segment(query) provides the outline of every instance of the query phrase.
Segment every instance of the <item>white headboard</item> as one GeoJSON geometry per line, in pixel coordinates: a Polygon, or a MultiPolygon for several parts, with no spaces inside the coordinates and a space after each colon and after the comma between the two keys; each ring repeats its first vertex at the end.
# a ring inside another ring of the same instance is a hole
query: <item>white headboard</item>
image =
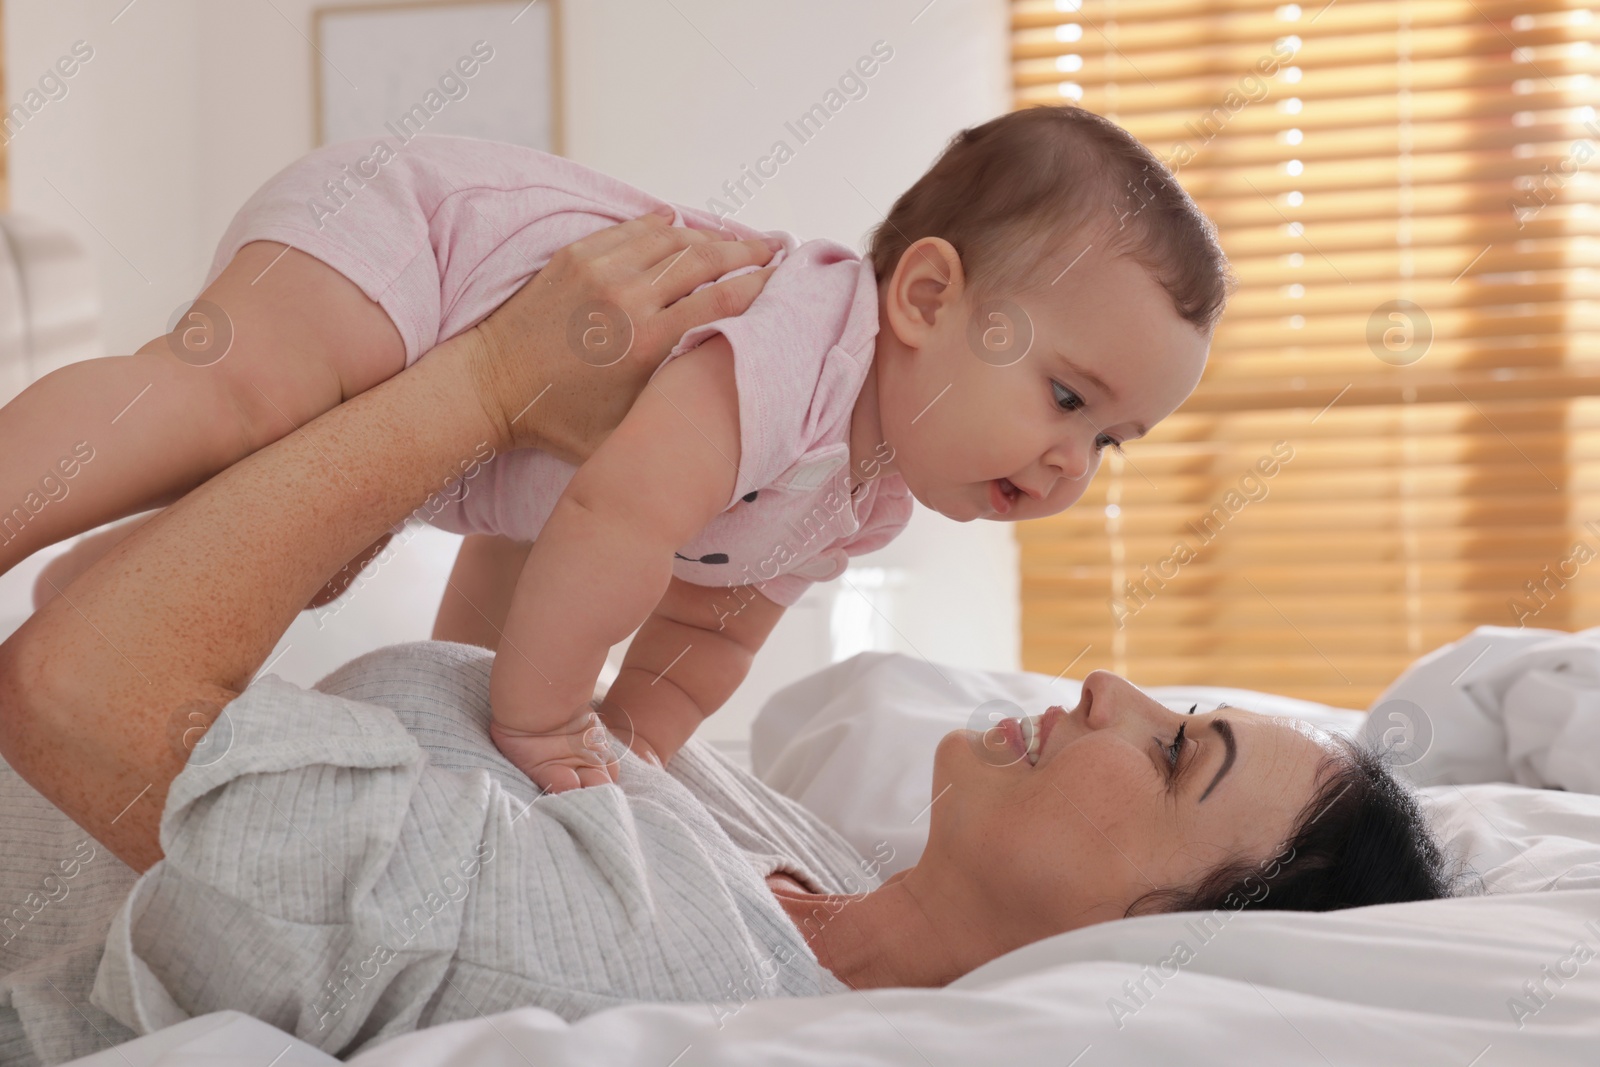
{"type": "Polygon", "coordinates": [[[105,355],[100,327],[101,311],[94,260],[71,232],[56,224],[18,213],[0,213],[0,404],[8,402],[32,382],[60,366],[105,355]]]}

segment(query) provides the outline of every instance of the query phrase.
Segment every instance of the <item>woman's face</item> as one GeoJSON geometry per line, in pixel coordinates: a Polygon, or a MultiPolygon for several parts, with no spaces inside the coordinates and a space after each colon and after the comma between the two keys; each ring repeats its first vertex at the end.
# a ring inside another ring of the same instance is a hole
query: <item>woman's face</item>
{"type": "Polygon", "coordinates": [[[1038,723],[1043,739],[1036,763],[1020,755],[1019,732],[958,730],[946,735],[936,750],[929,844],[923,859],[959,874],[963,894],[982,904],[997,942],[1018,945],[1085,925],[1123,917],[1129,904],[1152,889],[1191,885],[1221,861],[1246,858],[1266,864],[1292,835],[1295,818],[1309,802],[1332,739],[1307,725],[1224,708],[1190,715],[1170,711],[1118,676],[1098,670],[1085,679],[1079,704],[1070,711],[1052,707],[1038,723]],[[1181,725],[1185,727],[1174,779],[1169,776],[1171,746],[1181,725]]]}

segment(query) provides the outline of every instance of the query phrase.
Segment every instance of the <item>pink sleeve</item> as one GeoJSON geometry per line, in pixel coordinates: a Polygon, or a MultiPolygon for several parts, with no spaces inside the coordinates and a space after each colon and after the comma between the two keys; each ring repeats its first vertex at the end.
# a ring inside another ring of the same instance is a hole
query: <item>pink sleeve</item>
{"type": "MultiPolygon", "coordinates": [[[[720,332],[732,346],[740,411],[740,460],[736,484],[724,508],[731,507],[745,494],[770,485],[842,419],[849,418],[849,406],[826,402],[838,392],[828,383],[828,376],[850,372],[830,352],[844,340],[867,350],[850,354],[856,359],[871,360],[871,344],[861,345],[848,332],[861,332],[861,323],[850,321],[863,296],[862,287],[871,285],[871,272],[852,250],[829,240],[814,240],[777,254],[783,258],[752,305],[741,315],[723,318],[687,331],[662,365],[720,332]]],[[[756,269],[752,267],[728,273],[727,278],[756,269]]]]}

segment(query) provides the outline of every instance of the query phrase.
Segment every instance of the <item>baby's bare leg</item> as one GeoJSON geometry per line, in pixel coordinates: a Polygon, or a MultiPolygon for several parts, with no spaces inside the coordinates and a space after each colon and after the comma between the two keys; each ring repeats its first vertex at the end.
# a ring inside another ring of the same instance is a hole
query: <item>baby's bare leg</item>
{"type": "Polygon", "coordinates": [[[39,609],[120,542],[157,515],[160,511],[152,511],[81,538],[67,551],[54,557],[40,572],[35,580],[32,597],[34,611],[39,609]]]}
{"type": "Polygon", "coordinates": [[[130,514],[170,503],[214,474],[403,368],[404,343],[387,314],[351,281],[315,257],[275,242],[258,241],[244,245],[217,279],[199,295],[225,315],[233,340],[224,357],[203,367],[177,357],[166,336],[155,339],[133,355],[85,361],[48,374],[0,410],[0,573],[49,544],[130,514]]]}
{"type": "Polygon", "coordinates": [[[519,542],[502,536],[470,534],[464,538],[443,595],[432,633],[432,639],[477,645],[493,651],[498,648],[518,578],[532,547],[533,542],[519,542]]]}
{"type": "Polygon", "coordinates": [[[88,360],[59,369],[31,385],[0,412],[0,570],[7,570],[38,550],[79,532],[177,498],[244,454],[247,443],[243,419],[230,396],[219,387],[224,380],[159,352],[88,360]]]}

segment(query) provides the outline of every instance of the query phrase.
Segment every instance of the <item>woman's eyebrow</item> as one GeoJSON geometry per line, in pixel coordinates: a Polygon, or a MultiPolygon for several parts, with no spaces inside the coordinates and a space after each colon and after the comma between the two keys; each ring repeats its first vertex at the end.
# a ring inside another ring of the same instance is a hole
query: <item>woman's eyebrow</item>
{"type": "Polygon", "coordinates": [[[1237,749],[1233,731],[1229,722],[1223,719],[1212,719],[1210,725],[1222,740],[1225,751],[1223,760],[1216,774],[1199,798],[1197,802],[1203,802],[1232,766],[1237,754],[1237,749]]]}

